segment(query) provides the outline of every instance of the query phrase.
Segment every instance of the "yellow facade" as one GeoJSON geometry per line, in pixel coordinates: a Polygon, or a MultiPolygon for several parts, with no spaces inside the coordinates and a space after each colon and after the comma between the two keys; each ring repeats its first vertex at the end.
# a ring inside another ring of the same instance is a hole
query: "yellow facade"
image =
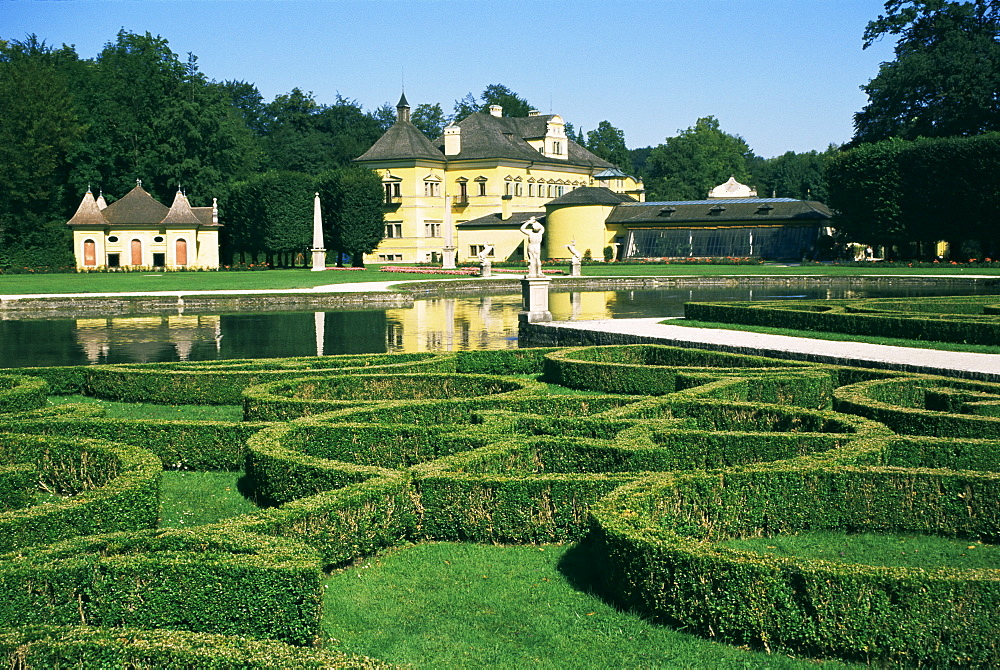
{"type": "MultiPolygon", "coordinates": [[[[491,109],[491,114],[477,113],[445,129],[442,139],[434,144],[409,123],[409,109],[401,99],[396,123],[358,162],[375,170],[381,177],[386,190],[385,237],[375,251],[365,256],[365,262],[386,263],[441,262],[447,249],[454,249],[457,262],[476,261],[476,251],[487,243],[495,246],[494,259],[501,260],[518,256],[523,235],[517,229],[525,214],[544,215],[547,203],[580,187],[610,185],[594,177],[614,167],[566,138],[562,119],[557,114],[516,119],[501,116],[499,108],[491,109]],[[484,226],[477,222],[492,215],[495,219],[484,226]],[[476,225],[459,227],[470,220],[476,225]]],[[[641,200],[642,182],[621,172],[613,186],[641,200]]]]}
{"type": "Polygon", "coordinates": [[[627,232],[624,227],[605,223],[615,205],[609,204],[581,205],[551,206],[546,208],[546,225],[545,252],[547,257],[553,259],[570,259],[572,255],[567,246],[573,243],[581,256],[589,256],[594,260],[603,260],[605,248],[623,240],[627,232]]]}

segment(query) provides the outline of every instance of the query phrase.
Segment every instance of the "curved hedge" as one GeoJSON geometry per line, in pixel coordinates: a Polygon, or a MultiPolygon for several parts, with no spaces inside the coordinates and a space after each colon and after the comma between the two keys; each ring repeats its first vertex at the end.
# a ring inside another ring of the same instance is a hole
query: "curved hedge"
{"type": "Polygon", "coordinates": [[[826,331],[850,334],[974,344],[993,345],[1000,341],[1000,317],[996,308],[997,296],[968,296],[964,297],[923,298],[917,300],[879,299],[728,302],[724,303],[699,302],[684,304],[685,318],[701,321],[805,330],[826,331]]]}
{"type": "Polygon", "coordinates": [[[995,664],[1000,657],[1000,570],[916,569],[879,567],[810,559],[786,558],[722,547],[717,543],[730,538],[780,535],[810,529],[900,531],[983,538],[990,542],[1000,538],[1000,474],[935,470],[786,467],[780,469],[734,470],[719,475],[697,474],[658,475],[617,490],[596,506],[594,539],[608,576],[607,588],[625,605],[688,630],[739,644],[784,649],[815,656],[835,655],[862,660],[892,661],[912,665],[995,664]]]}
{"type": "MultiPolygon", "coordinates": [[[[720,380],[711,392],[712,396],[760,402],[775,402],[819,408],[829,406],[833,382],[829,369],[814,364],[783,361],[758,357],[658,345],[625,345],[621,346],[582,347],[555,351],[546,356],[545,375],[547,380],[567,387],[614,393],[661,395],[702,386],[711,381],[720,380]]],[[[694,393],[704,393],[699,387],[694,393]]]]}
{"type": "Polygon", "coordinates": [[[1000,438],[1000,384],[966,381],[926,376],[910,376],[890,379],[861,382],[835,389],[835,407],[839,411],[865,416],[885,424],[898,433],[948,437],[1000,438]]]}
{"type": "Polygon", "coordinates": [[[257,385],[244,391],[244,419],[251,421],[279,421],[368,404],[396,400],[434,400],[483,397],[495,398],[515,394],[523,395],[543,388],[539,383],[526,380],[483,375],[430,373],[415,374],[359,374],[348,376],[308,377],[257,385]]]}
{"type": "Polygon", "coordinates": [[[319,639],[320,587],[320,561],[316,553],[297,543],[245,533],[227,533],[174,529],[101,535],[68,540],[45,547],[21,548],[15,554],[0,555],[0,579],[4,597],[0,599],[0,623],[112,626],[175,629],[275,639],[298,645],[315,645],[319,639]]]}
{"type": "MultiPolygon", "coordinates": [[[[1000,400],[996,385],[644,345],[426,355],[418,359],[383,356],[117,367],[103,378],[119,392],[148,403],[186,373],[208,390],[213,374],[229,394],[258,374],[272,381],[245,389],[245,417],[272,423],[106,419],[94,408],[63,406],[0,414],[0,431],[35,434],[15,437],[0,433],[0,493],[10,502],[0,517],[36,514],[32,488],[51,459],[67,464],[54,470],[66,492],[89,475],[97,489],[70,497],[67,509],[99,526],[123,515],[87,506],[89,498],[128,481],[113,465],[122,453],[144,454],[142,473],[157,475],[156,454],[165,465],[246,470],[258,496],[278,506],[189,531],[153,531],[123,524],[123,534],[74,536],[113,528],[80,526],[61,539],[44,537],[0,557],[0,628],[42,621],[101,626],[90,634],[72,632],[63,657],[41,627],[0,632],[0,649],[16,638],[48,660],[91,653],[103,661],[162,651],[147,639],[176,640],[177,659],[188,659],[188,636],[224,633],[205,665],[238,658],[235,643],[258,637],[310,646],[318,633],[320,568],[343,565],[381,550],[427,540],[521,543],[593,539],[604,558],[610,598],[698,632],[745,644],[814,655],[913,664],[1000,663],[1000,652],[987,632],[995,622],[998,571],[906,571],[778,558],[721,546],[727,538],[795,532],[816,528],[933,533],[992,541],[1000,538],[998,511],[1000,440],[990,440],[1000,400]],[[105,631],[162,629],[113,642],[105,631]],[[16,459],[2,440],[23,443],[16,459]],[[111,445],[93,438],[121,440],[136,446],[111,445]],[[544,372],[549,385],[527,378],[544,372]],[[945,635],[930,643],[935,626],[945,635]]],[[[30,372],[62,390],[82,376],[63,368],[30,372]]],[[[145,526],[155,523],[155,482],[141,488],[145,526]]],[[[313,664],[315,657],[278,648],[275,665],[313,664]]]]}
{"type": "Polygon", "coordinates": [[[380,354],[252,360],[230,360],[201,363],[157,363],[153,364],[92,366],[87,368],[83,391],[97,397],[125,402],[145,402],[163,404],[241,404],[243,390],[254,385],[272,381],[325,374],[341,375],[359,372],[382,373],[454,371],[455,355],[446,353],[414,353],[410,354],[380,354]]]}
{"type": "Polygon", "coordinates": [[[156,457],[147,451],[128,445],[101,441],[0,433],[0,456],[6,464],[27,464],[37,476],[33,483],[35,492],[39,488],[54,494],[54,501],[26,506],[0,513],[0,553],[78,536],[122,530],[133,530],[156,527],[158,515],[158,493],[162,465],[156,457]]]}
{"type": "Polygon", "coordinates": [[[0,375],[0,413],[15,412],[21,412],[38,409],[45,406],[49,390],[49,385],[44,379],[12,375],[0,375]]]}

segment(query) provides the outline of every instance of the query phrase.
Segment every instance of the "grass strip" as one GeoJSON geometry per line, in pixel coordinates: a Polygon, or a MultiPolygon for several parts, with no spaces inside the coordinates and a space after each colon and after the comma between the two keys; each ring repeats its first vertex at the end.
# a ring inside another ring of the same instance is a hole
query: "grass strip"
{"type": "MultiPolygon", "coordinates": [[[[390,662],[424,668],[459,667],[624,668],[674,667],[681,668],[790,668],[817,667],[817,662],[747,651],[692,636],[615,609],[587,590],[594,576],[587,551],[579,546],[494,546],[467,544],[432,543],[408,547],[375,557],[329,577],[325,584],[323,628],[329,648],[363,654],[390,662]]],[[[849,667],[834,661],[822,667],[849,667]]]]}
{"type": "Polygon", "coordinates": [[[257,507],[240,493],[239,480],[243,473],[227,472],[204,472],[168,470],[163,473],[161,482],[159,528],[191,528],[258,511],[257,507]]]}
{"type": "Polygon", "coordinates": [[[941,567],[964,569],[1000,569],[1000,547],[962,538],[949,538],[927,535],[862,533],[854,534],[838,531],[811,531],[793,535],[728,540],[717,544],[729,548],[786,557],[817,559],[842,563],[890,567],[920,568],[930,570],[941,567]]]}
{"type": "Polygon", "coordinates": [[[73,403],[97,404],[106,410],[106,418],[169,420],[202,421],[228,421],[237,422],[242,421],[243,411],[241,406],[233,405],[163,405],[144,403],[126,403],[104,400],[82,395],[64,395],[62,396],[49,396],[48,401],[50,405],[73,403]]]}
{"type": "Polygon", "coordinates": [[[805,331],[801,330],[716,322],[706,322],[687,319],[670,319],[660,322],[666,325],[673,325],[697,328],[730,330],[834,341],[856,342],[914,348],[962,352],[993,354],[1000,354],[1000,347],[994,346],[940,342],[933,341],[856,335],[824,331],[805,331]]]}

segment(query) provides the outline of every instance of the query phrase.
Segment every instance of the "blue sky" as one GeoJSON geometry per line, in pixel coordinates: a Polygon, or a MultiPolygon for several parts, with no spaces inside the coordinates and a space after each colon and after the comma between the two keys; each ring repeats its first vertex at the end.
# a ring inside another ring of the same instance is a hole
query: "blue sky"
{"type": "Polygon", "coordinates": [[[579,128],[589,130],[605,119],[624,131],[629,148],[658,144],[706,115],[717,116],[724,131],[742,136],[757,154],[768,157],[790,151],[804,152],[851,139],[853,115],[867,100],[860,88],[877,73],[880,62],[892,59],[892,41],[884,41],[863,52],[860,41],[866,23],[884,10],[882,0],[632,0],[628,2],[565,0],[0,0],[0,39],[22,39],[31,32],[50,44],[74,44],[81,57],[95,57],[120,28],[163,36],[181,57],[193,51],[204,74],[216,80],[239,79],[255,83],[267,101],[295,87],[314,92],[319,102],[333,102],[338,93],[370,109],[398,100],[402,81],[410,104],[440,102],[447,113],[468,92],[478,93],[491,83],[504,83],[542,111],[558,113],[579,128]]]}

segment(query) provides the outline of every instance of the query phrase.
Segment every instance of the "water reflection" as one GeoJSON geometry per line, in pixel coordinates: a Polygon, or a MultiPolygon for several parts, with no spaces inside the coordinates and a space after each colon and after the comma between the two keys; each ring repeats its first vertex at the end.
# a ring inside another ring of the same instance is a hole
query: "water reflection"
{"type": "MultiPolygon", "coordinates": [[[[199,360],[395,352],[411,352],[517,348],[517,317],[522,305],[520,295],[464,297],[439,297],[417,300],[412,308],[379,310],[310,312],[267,312],[224,314],[180,314],[152,316],[113,316],[98,318],[0,320],[0,367],[199,360]]],[[[707,288],[571,292],[555,292],[550,295],[550,310],[556,320],[582,320],[683,315],[683,302],[714,300],[754,300],[971,294],[991,291],[973,288],[968,290],[886,289],[866,290],[826,288],[804,289],[711,287],[707,288]]]]}

